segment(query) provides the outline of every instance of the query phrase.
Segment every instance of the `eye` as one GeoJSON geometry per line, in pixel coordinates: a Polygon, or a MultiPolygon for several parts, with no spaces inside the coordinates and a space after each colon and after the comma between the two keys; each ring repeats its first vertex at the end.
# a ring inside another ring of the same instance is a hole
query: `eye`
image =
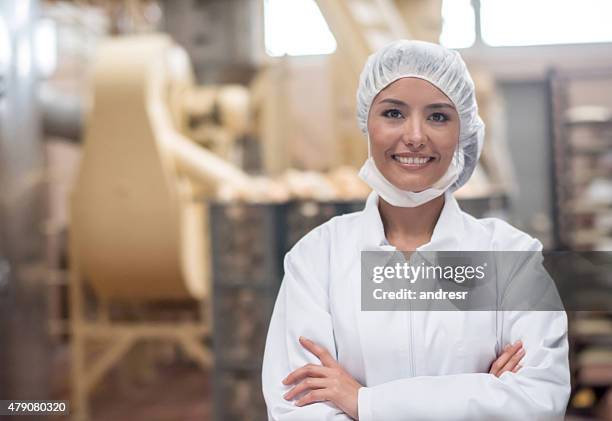
{"type": "Polygon", "coordinates": [[[429,119],[435,122],[437,122],[439,123],[448,121],[449,119],[447,115],[443,113],[436,112],[431,115],[429,119]]]}
{"type": "Polygon", "coordinates": [[[391,109],[384,111],[382,115],[389,118],[396,119],[403,117],[400,111],[396,109],[391,109]]]}

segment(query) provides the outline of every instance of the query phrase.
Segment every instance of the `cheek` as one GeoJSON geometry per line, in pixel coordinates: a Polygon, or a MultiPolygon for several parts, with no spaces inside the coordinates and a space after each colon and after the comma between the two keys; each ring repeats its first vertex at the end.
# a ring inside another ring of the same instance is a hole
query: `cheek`
{"type": "Polygon", "coordinates": [[[369,135],[373,154],[384,154],[384,151],[393,145],[398,140],[398,129],[401,133],[401,129],[388,124],[383,124],[373,121],[369,129],[369,135]]]}
{"type": "Polygon", "coordinates": [[[448,141],[440,146],[440,149],[444,151],[444,155],[447,155],[451,157],[454,153],[456,149],[458,143],[459,142],[455,140],[453,141],[448,141]]]}
{"type": "Polygon", "coordinates": [[[450,159],[454,153],[458,144],[459,131],[455,129],[449,129],[449,130],[437,134],[433,139],[436,146],[441,155],[450,159]]]}

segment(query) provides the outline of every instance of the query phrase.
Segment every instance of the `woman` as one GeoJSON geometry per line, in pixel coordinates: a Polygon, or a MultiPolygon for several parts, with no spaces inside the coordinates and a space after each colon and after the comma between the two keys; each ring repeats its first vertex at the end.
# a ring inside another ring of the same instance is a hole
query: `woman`
{"type": "Polygon", "coordinates": [[[285,257],[285,275],[278,295],[268,333],[262,373],[263,389],[270,420],[338,420],[385,421],[415,419],[562,419],[569,395],[567,324],[565,312],[487,311],[361,311],[360,258],[362,250],[442,251],[467,250],[511,250],[540,252],[542,243],[497,218],[475,219],[461,210],[451,193],[467,182],[481,153],[485,127],[478,115],[473,83],[459,53],[427,42],[399,40],[384,47],[369,58],[361,74],[357,96],[359,124],[368,138],[369,156],[359,175],[373,189],[362,212],[336,217],[305,235],[285,257]]]}

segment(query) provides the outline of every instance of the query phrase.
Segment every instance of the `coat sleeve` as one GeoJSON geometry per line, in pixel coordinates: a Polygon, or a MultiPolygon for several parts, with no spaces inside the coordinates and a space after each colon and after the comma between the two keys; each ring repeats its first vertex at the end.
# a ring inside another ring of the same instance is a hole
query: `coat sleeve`
{"type": "Polygon", "coordinates": [[[285,257],[284,264],[285,274],[276,301],[268,331],[262,370],[262,388],[267,407],[269,421],[307,421],[318,420],[341,421],[352,420],[345,413],[330,402],[320,402],[300,407],[295,406],[294,401],[286,401],[282,396],[294,386],[282,384],[282,380],[292,371],[309,363],[322,364],[316,357],[300,345],[298,338],[303,336],[323,346],[337,359],[337,355],[329,306],[327,279],[328,256],[324,230],[316,229],[301,240],[285,257]]]}
{"type": "Polygon", "coordinates": [[[402,379],[370,387],[361,388],[358,397],[359,421],[385,420],[389,421],[410,419],[514,420],[519,419],[542,420],[563,419],[570,391],[567,332],[567,319],[564,312],[535,311],[531,312],[506,312],[504,324],[508,335],[505,341],[513,342],[519,339],[523,341],[526,354],[522,363],[523,367],[517,374],[507,372],[498,377],[485,373],[474,373],[440,376],[427,376],[402,379]]]}
{"type": "MultiPolygon", "coordinates": [[[[570,392],[570,377],[568,356],[567,317],[563,310],[555,311],[502,311],[502,343],[507,344],[522,339],[526,353],[522,361],[523,368],[516,373],[506,372],[499,377],[486,373],[471,373],[441,376],[426,376],[403,379],[360,389],[358,397],[358,412],[360,421],[384,420],[388,421],[408,419],[499,420],[529,419],[534,420],[559,420],[563,419],[570,392]]],[[[519,278],[522,283],[516,284],[526,288],[524,281],[530,278],[523,268],[537,266],[542,243],[534,239],[520,248],[534,252],[529,259],[530,264],[516,260],[511,265],[512,280],[519,278]],[[517,267],[522,276],[516,276],[517,267]]],[[[542,288],[542,300],[549,296],[547,288],[542,288]]]]}

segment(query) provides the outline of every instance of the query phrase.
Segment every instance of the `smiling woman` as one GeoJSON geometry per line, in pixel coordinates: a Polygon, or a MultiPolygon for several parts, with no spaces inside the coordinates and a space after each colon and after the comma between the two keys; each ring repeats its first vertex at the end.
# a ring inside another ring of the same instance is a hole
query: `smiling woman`
{"type": "MultiPolygon", "coordinates": [[[[350,420],[462,419],[466,420],[513,419],[562,419],[570,391],[568,362],[567,319],[563,311],[362,311],[361,251],[419,252],[432,251],[529,251],[539,254],[543,244],[498,218],[476,219],[462,211],[452,193],[468,181],[477,163],[484,139],[484,125],[478,114],[474,85],[460,54],[438,45],[419,41],[398,40],[370,56],[361,74],[357,97],[357,120],[368,141],[369,155],[359,174],[373,189],[363,211],[334,218],[305,235],[285,256],[283,279],[269,327],[262,371],[262,384],[270,421],[350,420]]],[[[392,299],[405,299],[402,293],[392,299]]],[[[510,268],[509,277],[518,268],[510,268]]]]}
{"type": "Polygon", "coordinates": [[[388,203],[395,206],[412,207],[422,205],[441,195],[447,190],[454,191],[467,182],[475,167],[481,151],[484,138],[484,124],[478,114],[474,86],[465,64],[457,52],[422,41],[396,41],[383,48],[369,58],[361,75],[359,89],[357,93],[357,122],[368,140],[368,157],[360,173],[361,178],[368,184],[388,203]]]}
{"type": "Polygon", "coordinates": [[[443,92],[429,82],[419,78],[410,77],[397,80],[381,91],[375,98],[368,117],[368,130],[370,142],[370,152],[378,169],[392,184],[403,190],[421,192],[442,178],[449,168],[454,157],[458,153],[459,125],[459,116],[452,102],[443,92]]]}

